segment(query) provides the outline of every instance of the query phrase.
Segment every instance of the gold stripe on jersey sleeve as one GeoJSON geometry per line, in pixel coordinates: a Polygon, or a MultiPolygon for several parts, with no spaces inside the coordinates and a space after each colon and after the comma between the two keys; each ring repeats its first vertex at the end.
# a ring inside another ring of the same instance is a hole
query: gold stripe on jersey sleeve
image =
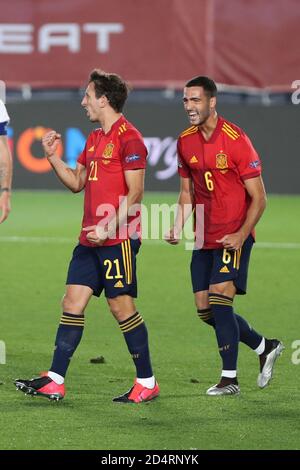
{"type": "Polygon", "coordinates": [[[180,137],[184,137],[186,136],[194,133],[197,132],[198,128],[195,126],[193,126],[189,128],[184,131],[180,134],[180,137]]]}
{"type": "Polygon", "coordinates": [[[241,136],[240,135],[235,129],[226,122],[224,122],[223,125],[225,127],[230,131],[237,137],[241,136]]]}
{"type": "Polygon", "coordinates": [[[198,132],[196,131],[198,130],[193,130],[195,131],[191,131],[187,133],[185,133],[179,137],[183,138],[186,137],[190,135],[192,135],[198,132]]]}
{"type": "Polygon", "coordinates": [[[184,130],[181,134],[181,135],[185,133],[190,131],[196,127],[194,126],[192,126],[184,130]]]}
{"type": "Polygon", "coordinates": [[[232,140],[237,140],[237,137],[233,136],[231,133],[224,128],[222,128],[222,131],[228,135],[232,140]]]}
{"type": "Polygon", "coordinates": [[[222,129],[222,130],[226,130],[228,134],[231,134],[234,139],[236,139],[241,135],[239,134],[230,126],[225,122],[224,123],[222,129]]]}
{"type": "Polygon", "coordinates": [[[240,134],[236,131],[235,130],[235,129],[226,122],[225,123],[224,121],[223,126],[227,127],[227,129],[233,131],[231,132],[237,136],[235,137],[239,137],[240,134]]]}
{"type": "Polygon", "coordinates": [[[118,136],[119,135],[123,133],[127,130],[126,125],[126,123],[123,123],[119,128],[118,136]]]}
{"type": "Polygon", "coordinates": [[[231,135],[232,135],[233,138],[236,139],[238,138],[238,135],[232,131],[232,129],[224,123],[222,129],[226,131],[231,135]]]}

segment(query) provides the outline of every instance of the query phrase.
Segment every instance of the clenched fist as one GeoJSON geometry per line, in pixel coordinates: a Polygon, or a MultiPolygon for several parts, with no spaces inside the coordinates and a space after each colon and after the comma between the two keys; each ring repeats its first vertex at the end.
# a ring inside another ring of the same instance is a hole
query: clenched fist
{"type": "Polygon", "coordinates": [[[45,156],[48,158],[54,155],[61,140],[61,134],[58,134],[56,131],[52,130],[45,134],[42,140],[42,144],[45,152],[45,156]]]}

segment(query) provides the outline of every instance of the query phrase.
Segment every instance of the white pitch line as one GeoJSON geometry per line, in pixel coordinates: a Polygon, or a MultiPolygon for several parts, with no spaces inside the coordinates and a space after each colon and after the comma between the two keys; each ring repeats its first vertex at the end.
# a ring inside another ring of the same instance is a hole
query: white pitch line
{"type": "MultiPolygon", "coordinates": [[[[77,238],[55,237],[37,237],[15,236],[0,236],[0,242],[19,243],[40,243],[44,244],[48,243],[65,244],[77,243],[77,238]]],[[[300,243],[286,242],[258,242],[253,245],[257,248],[278,249],[300,249],[300,243]]],[[[142,243],[152,245],[163,244],[167,243],[163,240],[152,240],[144,239],[142,243]]],[[[183,241],[180,242],[183,243],[183,241]]]]}
{"type": "Polygon", "coordinates": [[[76,239],[59,237],[36,237],[16,236],[0,236],[0,244],[2,240],[3,242],[22,243],[69,243],[76,242],[76,239]]]}
{"type": "Polygon", "coordinates": [[[256,246],[258,248],[267,248],[286,249],[300,249],[300,243],[284,242],[258,242],[253,246],[256,246]]]}

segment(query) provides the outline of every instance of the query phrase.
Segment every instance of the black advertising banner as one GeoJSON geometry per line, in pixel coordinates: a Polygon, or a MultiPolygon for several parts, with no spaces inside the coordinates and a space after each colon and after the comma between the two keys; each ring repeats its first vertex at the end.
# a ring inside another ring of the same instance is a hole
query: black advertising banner
{"type": "MultiPolygon", "coordinates": [[[[75,167],[77,158],[84,146],[86,138],[93,127],[87,119],[79,101],[35,101],[10,104],[7,106],[11,119],[9,130],[9,138],[14,160],[14,188],[31,189],[63,189],[62,185],[57,179],[43,155],[41,139],[46,130],[52,128],[62,134],[62,145],[58,152],[70,167],[75,167]]],[[[268,192],[283,194],[300,194],[299,180],[300,164],[298,153],[300,146],[300,135],[298,131],[300,108],[293,105],[265,107],[256,106],[220,105],[218,109],[220,115],[242,127],[249,136],[262,159],[264,178],[268,192]]],[[[142,132],[149,152],[146,176],[146,191],[176,191],[180,188],[177,172],[176,140],[181,131],[190,126],[181,105],[181,103],[169,103],[171,104],[140,103],[128,103],[125,112],[126,117],[142,132]]]]}

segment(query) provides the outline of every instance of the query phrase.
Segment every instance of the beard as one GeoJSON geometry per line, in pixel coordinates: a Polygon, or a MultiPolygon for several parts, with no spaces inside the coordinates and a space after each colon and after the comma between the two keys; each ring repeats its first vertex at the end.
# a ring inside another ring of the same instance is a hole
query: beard
{"type": "Polygon", "coordinates": [[[202,112],[196,111],[196,116],[192,116],[188,115],[188,117],[190,121],[191,124],[195,126],[200,126],[204,124],[210,116],[211,115],[210,108],[208,108],[201,111],[202,112]]]}

